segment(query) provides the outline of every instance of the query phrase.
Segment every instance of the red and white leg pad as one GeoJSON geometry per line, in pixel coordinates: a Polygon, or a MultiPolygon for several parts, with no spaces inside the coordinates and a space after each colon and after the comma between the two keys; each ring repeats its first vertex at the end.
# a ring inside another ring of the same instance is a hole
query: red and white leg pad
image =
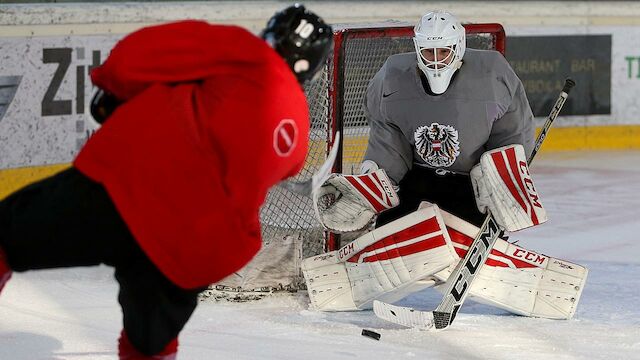
{"type": "MultiPolygon", "coordinates": [[[[465,255],[479,228],[428,203],[423,203],[419,210],[362,236],[338,250],[306,259],[301,264],[307,285],[312,308],[322,311],[346,311],[370,308],[374,299],[392,303],[422,289],[436,285],[436,289],[444,291],[446,282],[455,267],[465,255]]],[[[531,251],[498,238],[486,263],[481,269],[470,290],[470,296],[476,301],[492,305],[520,315],[556,319],[569,319],[574,315],[585,284],[588,271],[585,267],[531,251]]]]}
{"type": "Polygon", "coordinates": [[[430,205],[362,236],[338,250],[305,259],[302,264],[302,270],[305,278],[312,307],[317,310],[326,311],[345,311],[371,308],[373,300],[395,301],[420,289],[434,285],[436,281],[419,281],[444,269],[458,259],[437,206],[430,205]]]}
{"type": "MultiPolygon", "coordinates": [[[[583,266],[537,253],[498,238],[485,264],[481,269],[471,287],[469,294],[473,300],[495,306],[519,315],[555,319],[569,319],[574,315],[586,281],[588,269],[583,266]]],[[[479,228],[443,211],[441,211],[457,254],[463,259],[479,228]]],[[[439,280],[446,283],[457,262],[434,276],[439,280]]],[[[445,291],[446,284],[435,286],[438,290],[445,291]]]]}

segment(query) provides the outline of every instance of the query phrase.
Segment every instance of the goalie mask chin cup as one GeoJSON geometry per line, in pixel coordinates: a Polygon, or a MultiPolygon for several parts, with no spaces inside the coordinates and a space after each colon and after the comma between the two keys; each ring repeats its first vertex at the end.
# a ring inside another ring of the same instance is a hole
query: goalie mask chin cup
{"type": "Polygon", "coordinates": [[[315,14],[299,4],[294,4],[275,14],[268,22],[266,28],[262,31],[261,36],[285,60],[301,84],[314,78],[325,63],[333,47],[333,36],[331,27],[315,14]]]}
{"type": "Polygon", "coordinates": [[[103,90],[98,88],[94,94],[90,103],[90,113],[94,120],[100,124],[103,124],[115,110],[122,102],[115,97],[111,94],[103,90]]]}
{"type": "Polygon", "coordinates": [[[426,13],[414,28],[414,35],[413,39],[417,58],[417,62],[419,69],[423,72],[427,79],[431,91],[436,94],[443,94],[447,89],[455,72],[461,67],[466,45],[466,37],[465,30],[457,18],[447,12],[439,11],[426,13]],[[450,55],[443,59],[436,59],[432,60],[426,59],[421,52],[427,48],[437,54],[437,48],[445,48],[450,50],[450,55]]]}

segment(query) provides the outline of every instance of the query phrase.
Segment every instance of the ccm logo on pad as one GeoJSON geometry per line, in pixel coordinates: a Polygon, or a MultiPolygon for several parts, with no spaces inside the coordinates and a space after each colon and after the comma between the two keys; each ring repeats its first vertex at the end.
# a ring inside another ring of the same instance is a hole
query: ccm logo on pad
{"type": "Polygon", "coordinates": [[[546,257],[533,252],[528,251],[523,249],[517,249],[513,252],[512,256],[518,258],[524,259],[538,264],[543,264],[546,259],[546,257]]]}
{"type": "Polygon", "coordinates": [[[522,175],[523,181],[528,195],[531,200],[531,203],[535,206],[541,208],[542,206],[539,201],[539,197],[531,179],[526,163],[520,160],[519,164],[519,171],[522,175]]]}

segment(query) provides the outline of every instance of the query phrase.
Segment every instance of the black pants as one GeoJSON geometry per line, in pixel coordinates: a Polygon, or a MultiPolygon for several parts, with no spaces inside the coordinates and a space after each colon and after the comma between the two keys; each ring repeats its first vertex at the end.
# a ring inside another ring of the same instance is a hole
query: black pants
{"type": "Polygon", "coordinates": [[[477,226],[481,226],[486,215],[481,213],[477,209],[470,176],[450,173],[443,175],[437,175],[434,170],[416,166],[405,175],[399,184],[400,188],[398,194],[400,201],[398,206],[379,215],[376,225],[381,226],[416,210],[422,200],[437,204],[440,208],[461,218],[477,226]]]}
{"type": "Polygon", "coordinates": [[[92,181],[75,169],[71,168],[20,190],[0,202],[0,246],[5,250],[10,267],[17,272],[30,270],[106,264],[115,267],[115,276],[120,286],[118,299],[123,311],[124,328],[132,344],[143,354],[152,355],[162,351],[169,342],[177,337],[196,307],[198,293],[204,289],[184,290],[167,279],[147,257],[138,245],[114,206],[105,189],[99,184],[92,181]]]}

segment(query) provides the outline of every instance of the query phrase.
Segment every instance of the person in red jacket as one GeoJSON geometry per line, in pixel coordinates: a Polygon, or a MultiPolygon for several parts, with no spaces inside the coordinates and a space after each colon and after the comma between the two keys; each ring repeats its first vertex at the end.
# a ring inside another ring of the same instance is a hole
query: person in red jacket
{"type": "Polygon", "coordinates": [[[297,4],[275,14],[259,38],[237,26],[213,25],[199,21],[183,21],[144,28],[121,39],[104,63],[92,71],[91,79],[100,90],[92,102],[92,114],[103,124],[80,151],[71,168],[15,192],[0,202],[0,291],[13,271],[105,264],[113,266],[120,289],[118,297],[123,313],[123,328],[119,341],[119,359],[174,359],[177,353],[178,335],[196,307],[198,292],[244,266],[261,247],[259,208],[271,186],[298,173],[304,163],[308,144],[309,118],[306,99],[301,85],[320,70],[332,48],[332,30],[316,15],[297,4]]]}

